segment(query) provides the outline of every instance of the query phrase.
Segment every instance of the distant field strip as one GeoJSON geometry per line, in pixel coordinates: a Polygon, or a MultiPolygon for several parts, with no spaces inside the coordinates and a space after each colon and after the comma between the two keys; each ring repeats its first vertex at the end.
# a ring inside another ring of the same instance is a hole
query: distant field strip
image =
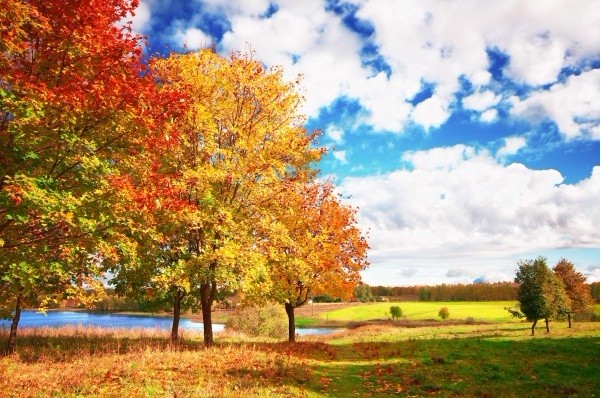
{"type": "Polygon", "coordinates": [[[362,305],[344,308],[320,314],[320,318],[329,320],[342,321],[363,321],[389,319],[389,314],[390,306],[395,305],[399,306],[402,310],[404,318],[412,320],[439,319],[438,314],[441,307],[448,307],[450,314],[450,319],[463,319],[470,317],[477,321],[483,321],[506,322],[514,320],[503,307],[512,307],[518,304],[514,301],[496,301],[492,302],[399,302],[367,303],[362,305]]]}

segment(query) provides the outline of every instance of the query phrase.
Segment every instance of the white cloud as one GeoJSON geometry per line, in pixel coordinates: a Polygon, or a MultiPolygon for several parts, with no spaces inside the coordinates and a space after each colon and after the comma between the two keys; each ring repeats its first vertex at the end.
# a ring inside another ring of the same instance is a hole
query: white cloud
{"type": "Polygon", "coordinates": [[[342,164],[348,164],[348,161],[346,157],[347,153],[345,150],[341,150],[337,151],[333,151],[332,154],[336,160],[342,164]]]}
{"type": "Polygon", "coordinates": [[[196,50],[209,47],[213,43],[213,39],[201,30],[197,28],[192,27],[185,29],[178,29],[173,37],[175,42],[179,45],[185,45],[188,49],[192,50],[196,50]]]}
{"type": "MultiPolygon", "coordinates": [[[[225,14],[232,28],[224,34],[221,44],[224,52],[243,49],[251,45],[259,58],[269,65],[282,65],[289,79],[303,73],[306,99],[303,111],[312,117],[336,99],[344,96],[358,100],[366,111],[361,122],[371,125],[374,129],[401,132],[412,121],[427,129],[438,127],[450,118],[457,92],[461,90],[460,79],[468,79],[478,92],[464,100],[464,106],[483,112],[479,120],[489,123],[497,119],[498,113],[492,109],[499,102],[499,93],[486,88],[491,82],[487,49],[495,48],[507,54],[510,61],[505,71],[507,76],[519,82],[534,86],[555,82],[560,70],[599,57],[599,3],[595,0],[581,0],[575,8],[572,2],[557,0],[544,2],[511,0],[500,2],[481,2],[474,0],[443,2],[432,0],[399,2],[395,0],[353,1],[359,8],[356,16],[374,26],[374,33],[368,40],[377,47],[382,59],[389,65],[391,74],[377,73],[363,64],[360,55],[366,40],[343,24],[341,17],[326,9],[326,2],[322,0],[277,0],[278,11],[269,18],[259,18],[270,6],[269,0],[244,1],[202,0],[203,8],[225,14]],[[433,97],[414,106],[406,101],[417,95],[424,80],[434,85],[433,97]]],[[[191,25],[173,32],[178,42],[186,38],[191,46],[210,41],[191,25]]],[[[548,117],[562,116],[557,112],[549,112],[548,117]]]]}
{"type": "MultiPolygon", "coordinates": [[[[325,10],[325,2],[320,0],[297,1],[285,0],[277,1],[278,11],[268,19],[259,18],[271,4],[268,0],[238,1],[202,0],[205,7],[225,14],[231,24],[231,31],[226,32],[221,43],[225,51],[246,48],[248,42],[263,61],[270,65],[277,64],[283,65],[290,79],[301,72],[305,77],[306,97],[305,112],[311,115],[341,96],[358,99],[367,111],[364,121],[378,130],[401,131],[410,120],[427,128],[439,127],[450,116],[455,93],[460,89],[459,77],[466,77],[478,88],[490,83],[489,63],[486,48],[496,47],[508,53],[511,61],[507,73],[517,80],[532,84],[553,81],[561,67],[576,64],[585,58],[598,54],[599,39],[592,31],[598,30],[597,4],[592,0],[573,8],[569,3],[558,1],[535,6],[514,1],[481,4],[471,1],[442,3],[435,1],[405,2],[402,7],[394,0],[355,2],[361,8],[356,15],[374,25],[375,32],[372,38],[393,73],[388,77],[383,72],[374,76],[372,69],[362,66],[359,55],[364,44],[359,36],[343,25],[339,16],[325,10]],[[434,96],[414,107],[405,101],[419,92],[422,80],[435,85],[434,96]]],[[[188,27],[174,31],[174,40],[186,40],[191,48],[199,47],[203,41],[210,42],[197,28],[188,27]]],[[[467,99],[468,107],[485,112],[480,119],[486,123],[495,120],[498,115],[473,98],[473,105],[467,99]]],[[[498,100],[498,95],[485,90],[486,97],[479,100],[498,100]]]]}
{"type": "Polygon", "coordinates": [[[330,126],[325,130],[325,135],[336,144],[342,144],[344,141],[344,131],[334,126],[330,126]]]}
{"type": "Polygon", "coordinates": [[[508,156],[514,155],[518,153],[518,151],[525,147],[526,147],[527,143],[524,137],[516,136],[505,138],[505,142],[504,146],[499,149],[496,154],[497,158],[504,158],[508,156]]]}
{"type": "Polygon", "coordinates": [[[458,268],[471,271],[465,278],[481,277],[484,269],[492,269],[510,279],[514,272],[516,262],[525,252],[534,252],[559,247],[570,248],[599,247],[599,166],[593,168],[591,177],[573,185],[562,183],[563,176],[555,170],[533,170],[517,163],[502,165],[486,151],[459,145],[406,154],[403,159],[413,165],[413,169],[398,170],[388,174],[365,177],[346,177],[339,188],[346,195],[350,195],[352,204],[359,207],[358,218],[363,229],[370,231],[370,257],[374,270],[369,272],[374,276],[379,267],[419,267],[425,270],[422,275],[425,279],[430,269],[434,278],[439,276],[443,280],[446,270],[458,268]]]}
{"type": "Polygon", "coordinates": [[[415,122],[421,125],[426,129],[439,127],[447,120],[450,115],[448,110],[449,102],[448,100],[437,95],[435,95],[418,104],[414,109],[411,115],[411,119],[415,122]]]}
{"type": "Polygon", "coordinates": [[[568,139],[572,139],[581,137],[599,139],[599,120],[600,98],[599,92],[600,80],[599,69],[584,72],[578,76],[572,76],[564,83],[557,83],[548,90],[542,90],[535,92],[525,99],[515,97],[509,98],[513,106],[511,111],[514,115],[522,117],[534,122],[538,122],[546,118],[553,120],[557,125],[561,133],[568,139]]]}
{"type": "Polygon", "coordinates": [[[498,118],[498,112],[497,110],[493,108],[494,109],[489,109],[482,113],[481,113],[480,117],[480,121],[486,123],[490,123],[494,121],[498,118]]]}
{"type": "Polygon", "coordinates": [[[501,98],[502,97],[489,90],[485,90],[487,91],[477,92],[462,99],[462,101],[464,108],[482,112],[498,104],[501,98]]]}

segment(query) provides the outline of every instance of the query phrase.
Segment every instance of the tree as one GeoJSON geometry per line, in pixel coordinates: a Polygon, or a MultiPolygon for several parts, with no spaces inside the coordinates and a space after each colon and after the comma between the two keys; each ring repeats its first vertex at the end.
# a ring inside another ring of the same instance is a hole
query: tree
{"type": "Polygon", "coordinates": [[[74,0],[3,0],[0,33],[0,164],[0,308],[14,316],[7,349],[13,351],[21,308],[26,305],[43,306],[66,295],[83,297],[84,290],[101,271],[99,253],[106,251],[110,257],[111,247],[101,242],[112,226],[106,210],[110,205],[106,177],[121,154],[127,153],[138,144],[145,126],[146,104],[150,105],[153,83],[142,74],[140,37],[131,33],[130,25],[121,22],[138,5],[136,0],[116,0],[101,2],[74,0]]]}
{"type": "Polygon", "coordinates": [[[446,320],[450,315],[450,313],[447,307],[443,307],[439,309],[438,315],[442,320],[446,320]]]}
{"type": "Polygon", "coordinates": [[[566,311],[569,305],[569,300],[564,291],[562,283],[547,266],[545,257],[539,257],[534,260],[518,262],[518,269],[516,273],[516,281],[520,284],[518,290],[518,299],[520,306],[520,310],[528,320],[533,322],[532,327],[532,335],[534,335],[535,327],[539,319],[545,319],[547,331],[549,333],[549,327],[548,322],[549,318],[558,316],[566,311]]]}
{"type": "Polygon", "coordinates": [[[311,295],[327,294],[332,297],[349,298],[355,285],[360,279],[359,271],[367,266],[366,253],[368,245],[356,224],[354,209],[341,203],[330,182],[307,181],[301,178],[297,181],[289,181],[273,203],[271,218],[264,218],[263,229],[263,249],[269,259],[269,274],[272,286],[267,298],[284,305],[288,318],[288,342],[296,341],[294,310],[306,303],[311,295]]]}
{"type": "MultiPolygon", "coordinates": [[[[322,150],[310,147],[315,135],[302,128],[303,118],[296,113],[301,99],[297,93],[297,83],[284,83],[281,70],[276,68],[267,70],[249,54],[234,53],[227,59],[209,50],[203,50],[197,53],[174,54],[165,59],[156,59],[150,64],[161,90],[172,90],[183,95],[181,113],[147,143],[144,162],[131,164],[131,171],[118,176],[114,182],[123,189],[123,197],[138,203],[138,210],[150,221],[149,232],[152,238],[138,244],[133,258],[143,253],[152,257],[162,252],[168,253],[169,260],[158,267],[164,285],[183,292],[200,307],[203,319],[205,346],[213,345],[211,313],[213,303],[223,291],[237,290],[244,291],[267,274],[266,260],[257,243],[256,227],[273,192],[277,192],[282,181],[317,159],[322,150]]],[[[157,267],[156,262],[136,262],[142,266],[157,267]]],[[[116,264],[118,268],[126,269],[125,264],[116,264]]]]}
{"type": "Polygon", "coordinates": [[[397,320],[401,318],[402,316],[402,309],[398,306],[391,306],[390,309],[390,314],[393,320],[397,320]]]}
{"type": "Polygon", "coordinates": [[[353,297],[363,303],[375,301],[374,300],[371,290],[371,287],[367,284],[361,283],[356,286],[353,292],[353,297]]]}
{"type": "Polygon", "coordinates": [[[589,288],[586,284],[586,277],[579,272],[576,271],[573,264],[569,261],[565,259],[561,259],[555,266],[553,270],[555,274],[562,282],[569,301],[570,305],[566,312],[568,319],[569,329],[572,325],[571,320],[571,314],[577,312],[585,310],[590,306],[591,302],[590,292],[589,288]]]}

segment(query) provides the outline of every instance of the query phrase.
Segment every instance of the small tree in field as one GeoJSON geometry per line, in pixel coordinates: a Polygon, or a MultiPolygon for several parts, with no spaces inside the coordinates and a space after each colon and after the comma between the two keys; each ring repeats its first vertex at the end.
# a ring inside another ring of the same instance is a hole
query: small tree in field
{"type": "Polygon", "coordinates": [[[438,315],[442,320],[445,320],[450,317],[450,313],[447,307],[443,307],[439,310],[438,315]]]}
{"type": "Polygon", "coordinates": [[[390,314],[393,320],[397,320],[401,318],[402,316],[402,309],[398,306],[391,306],[390,309],[390,314]]]}
{"type": "Polygon", "coordinates": [[[517,263],[519,267],[516,276],[516,280],[520,285],[518,291],[518,300],[520,304],[520,310],[528,320],[533,322],[532,327],[532,335],[534,335],[534,330],[537,323],[538,319],[545,319],[547,331],[549,333],[548,319],[566,313],[569,307],[569,300],[564,291],[563,284],[547,266],[545,257],[539,257],[533,261],[521,261],[517,263]]]}

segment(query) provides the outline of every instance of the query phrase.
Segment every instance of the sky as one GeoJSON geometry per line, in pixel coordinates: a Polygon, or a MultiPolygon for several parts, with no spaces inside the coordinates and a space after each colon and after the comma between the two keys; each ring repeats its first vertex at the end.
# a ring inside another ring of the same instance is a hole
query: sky
{"type": "Polygon", "coordinates": [[[512,281],[519,261],[546,256],[551,267],[561,258],[568,258],[590,281],[599,281],[600,188],[599,149],[600,77],[600,8],[598,0],[513,0],[497,1],[465,0],[280,0],[142,0],[132,22],[135,31],[146,36],[148,55],[212,47],[225,56],[232,51],[251,51],[267,66],[283,66],[286,78],[292,81],[301,74],[307,129],[324,131],[319,143],[330,150],[319,166],[322,177],[334,180],[347,203],[358,207],[358,223],[368,238],[370,267],[362,273],[364,282],[373,285],[404,285],[512,281]]]}

